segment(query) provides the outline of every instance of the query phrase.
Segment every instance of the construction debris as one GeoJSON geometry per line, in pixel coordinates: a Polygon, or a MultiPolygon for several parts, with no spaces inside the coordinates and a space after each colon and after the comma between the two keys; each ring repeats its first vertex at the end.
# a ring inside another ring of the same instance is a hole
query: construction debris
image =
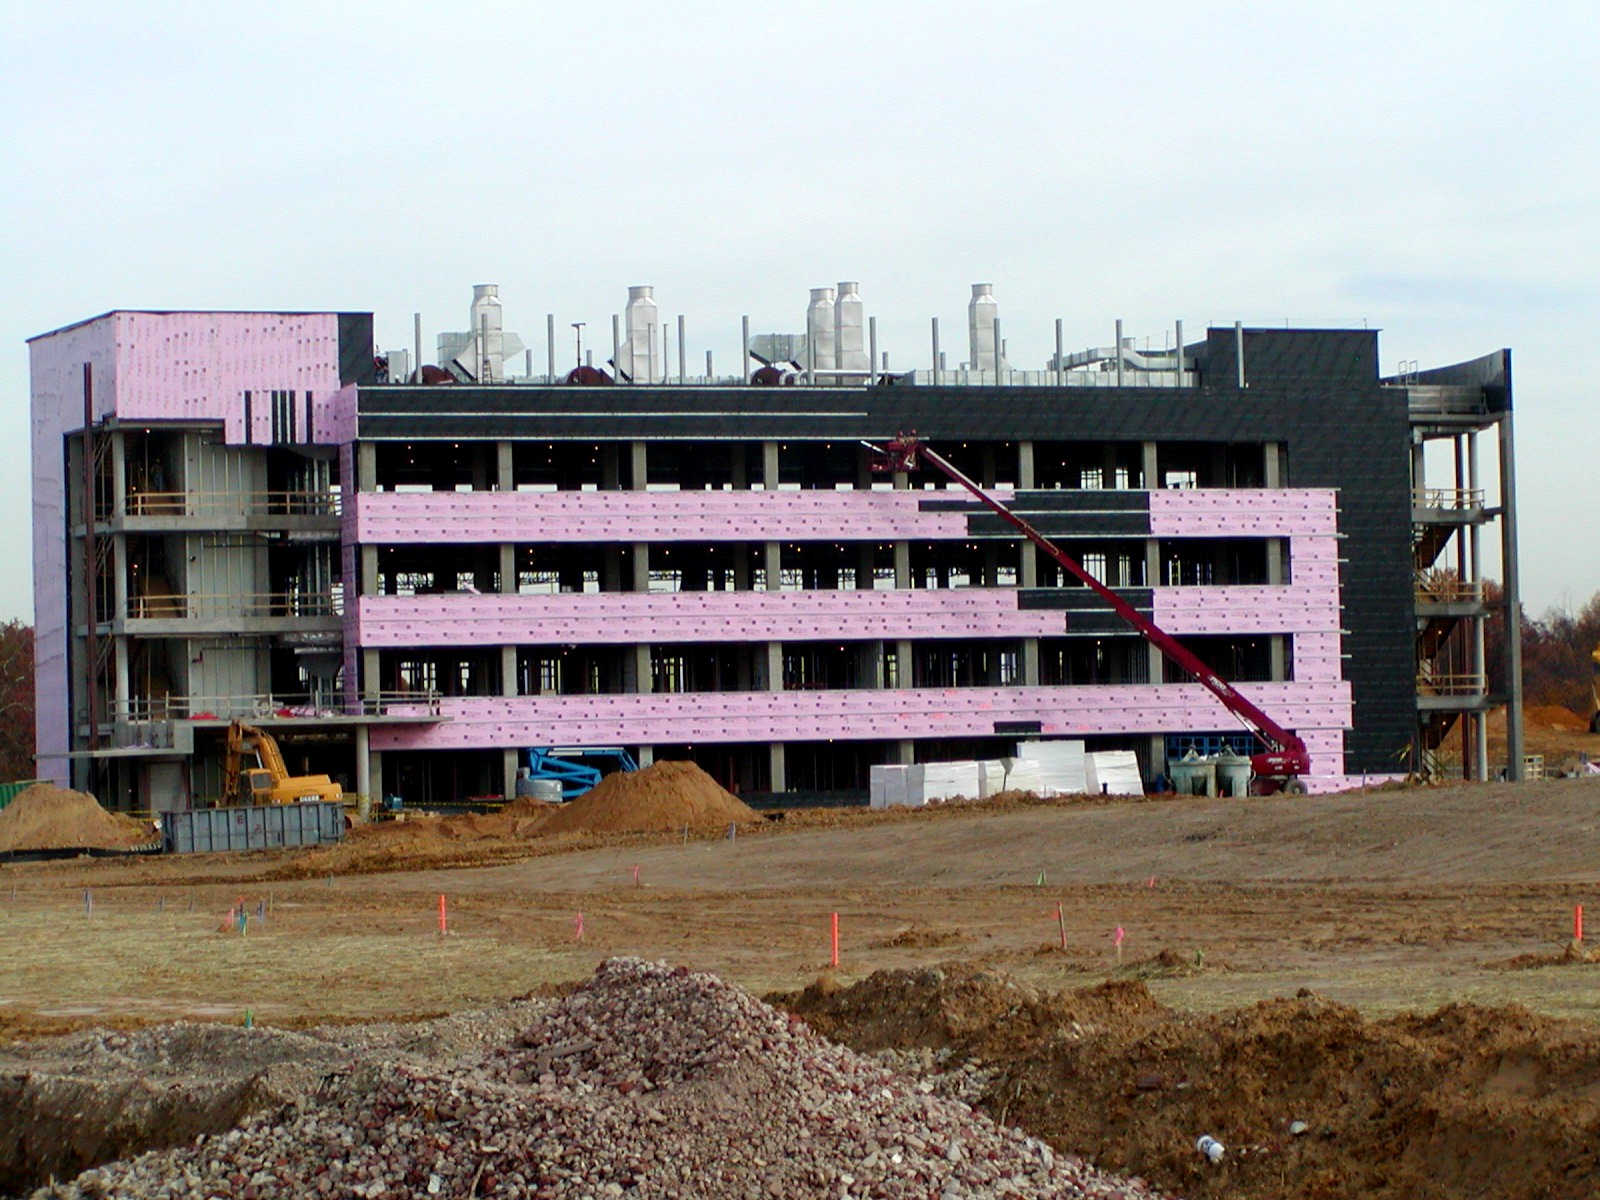
{"type": "Polygon", "coordinates": [[[710,975],[629,959],[614,959],[569,997],[526,1008],[528,1023],[516,1036],[427,1062],[400,1051],[391,1039],[355,1052],[354,1062],[327,1073],[292,1109],[260,1113],[227,1133],[90,1170],[71,1183],[40,1189],[34,1200],[98,1197],[231,1197],[253,1200],[306,1196],[575,1197],[747,1198],[928,1197],[1116,1197],[1155,1200],[1141,1182],[1104,1175],[952,1100],[943,1099],[812,1033],[800,1022],[710,975]]]}

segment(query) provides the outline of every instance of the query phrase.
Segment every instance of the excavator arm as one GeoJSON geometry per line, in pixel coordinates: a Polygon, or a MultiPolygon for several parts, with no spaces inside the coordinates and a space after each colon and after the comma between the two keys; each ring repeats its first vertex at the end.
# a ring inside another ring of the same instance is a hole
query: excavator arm
{"type": "Polygon", "coordinates": [[[919,462],[927,462],[968,491],[985,506],[1003,518],[1103,600],[1150,644],[1211,692],[1232,713],[1267,745],[1268,749],[1251,757],[1252,770],[1258,777],[1282,779],[1286,789],[1303,790],[1297,777],[1310,771],[1310,757],[1304,742],[1294,733],[1282,727],[1178,641],[1150,621],[1037,530],[914,435],[903,434],[882,447],[862,442],[873,454],[872,470],[884,473],[916,470],[919,462]]]}

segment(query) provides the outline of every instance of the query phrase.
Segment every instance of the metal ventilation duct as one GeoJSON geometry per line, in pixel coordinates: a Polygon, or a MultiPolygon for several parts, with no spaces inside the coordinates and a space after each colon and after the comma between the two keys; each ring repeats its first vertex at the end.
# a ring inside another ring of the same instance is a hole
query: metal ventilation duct
{"type": "Polygon", "coordinates": [[[976,372],[994,372],[1004,369],[1002,348],[996,347],[996,322],[999,316],[998,305],[994,297],[992,284],[972,284],[972,297],[969,303],[969,333],[970,369],[976,372]]]}
{"type": "Polygon", "coordinates": [[[846,377],[844,382],[855,383],[864,382],[871,365],[866,344],[866,325],[863,302],[858,291],[858,283],[854,281],[840,281],[835,305],[835,351],[838,370],[861,374],[846,377]]]}
{"type": "Polygon", "coordinates": [[[836,291],[833,287],[811,288],[807,313],[808,367],[812,370],[832,370],[836,365],[836,353],[834,319],[836,291]]]}
{"type": "Polygon", "coordinates": [[[617,367],[624,375],[635,383],[645,384],[661,382],[665,375],[664,355],[660,347],[660,317],[651,286],[630,286],[624,322],[626,337],[619,349],[617,367]]]}

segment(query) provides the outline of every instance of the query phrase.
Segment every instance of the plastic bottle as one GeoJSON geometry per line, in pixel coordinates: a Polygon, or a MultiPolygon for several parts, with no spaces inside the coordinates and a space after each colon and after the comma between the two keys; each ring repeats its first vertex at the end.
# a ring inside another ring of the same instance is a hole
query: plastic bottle
{"type": "Polygon", "coordinates": [[[1223,1144],[1210,1135],[1203,1135],[1196,1140],[1196,1150],[1212,1163],[1219,1163],[1225,1155],[1225,1148],[1223,1144]]]}

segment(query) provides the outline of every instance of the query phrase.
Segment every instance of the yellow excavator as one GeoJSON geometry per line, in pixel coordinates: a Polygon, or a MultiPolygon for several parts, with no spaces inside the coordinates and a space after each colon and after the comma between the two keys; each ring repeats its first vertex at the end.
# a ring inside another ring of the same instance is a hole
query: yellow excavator
{"type": "Polygon", "coordinates": [[[228,806],[241,805],[273,805],[309,801],[343,801],[343,789],[326,775],[290,776],[275,739],[269,733],[235,719],[230,725],[227,734],[223,804],[228,806]]]}

